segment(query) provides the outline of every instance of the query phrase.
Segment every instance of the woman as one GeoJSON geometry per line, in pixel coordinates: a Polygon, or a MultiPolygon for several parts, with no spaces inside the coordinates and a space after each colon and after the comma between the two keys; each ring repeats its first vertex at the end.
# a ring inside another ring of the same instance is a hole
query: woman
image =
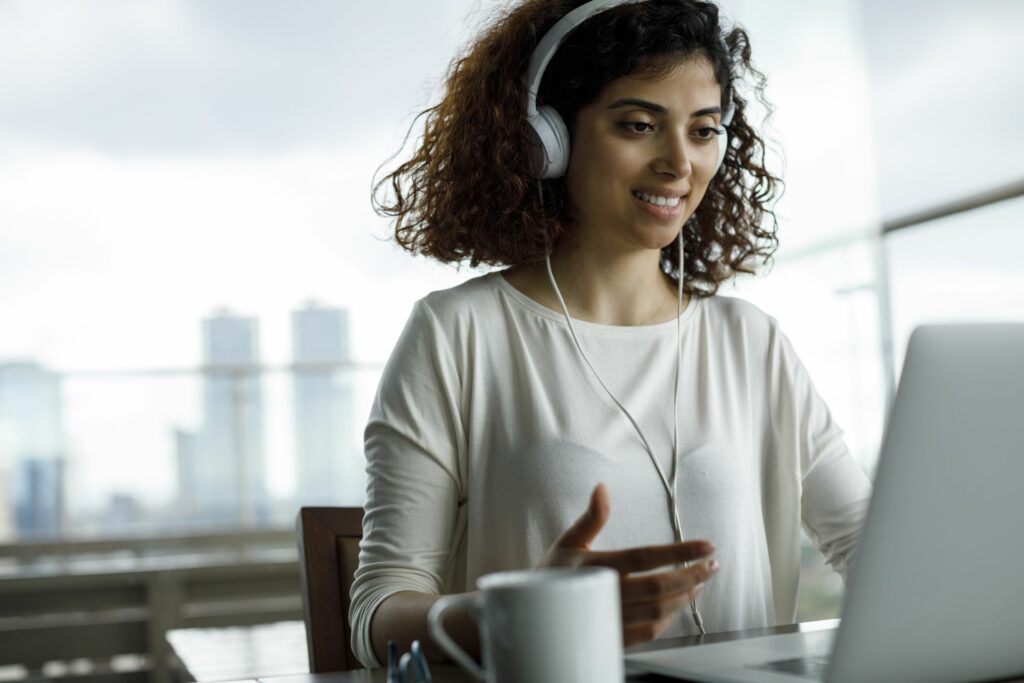
{"type": "MultiPolygon", "coordinates": [[[[473,590],[477,577],[493,571],[547,565],[603,564],[620,570],[625,645],[667,635],[757,627],[795,620],[801,522],[840,573],[850,562],[870,487],[776,321],[741,300],[715,296],[719,285],[775,250],[774,217],[769,207],[780,184],[763,166],[764,145],[747,119],[747,104],[735,87],[751,76],[759,93],[764,79],[752,68],[747,34],[739,28],[723,31],[715,5],[695,0],[651,0],[619,4],[585,20],[567,36],[544,71],[537,99],[564,119],[572,150],[563,176],[548,171],[530,124],[527,69],[539,39],[582,0],[527,0],[500,17],[451,68],[444,99],[428,112],[422,143],[415,155],[378,185],[380,211],[396,218],[396,239],[408,250],[445,261],[507,267],[419,300],[382,378],[366,432],[368,487],[360,564],[352,590],[353,649],[364,665],[380,665],[387,641],[426,640],[426,613],[440,594],[473,590]]],[[[476,628],[465,618],[452,628],[472,648],[476,628]]]]}

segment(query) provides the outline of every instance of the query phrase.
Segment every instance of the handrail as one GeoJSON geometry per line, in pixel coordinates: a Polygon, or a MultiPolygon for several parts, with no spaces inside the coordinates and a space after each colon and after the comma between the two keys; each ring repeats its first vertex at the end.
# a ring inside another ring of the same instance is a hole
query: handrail
{"type": "Polygon", "coordinates": [[[11,558],[23,561],[43,557],[65,556],[120,552],[129,552],[141,554],[163,550],[176,551],[227,550],[231,549],[244,550],[251,547],[268,545],[279,546],[292,546],[295,541],[294,530],[289,527],[184,535],[105,537],[101,539],[29,541],[14,543],[0,544],[0,558],[11,558]]]}
{"type": "Polygon", "coordinates": [[[1024,196],[1024,178],[1008,184],[973,194],[950,202],[907,214],[893,219],[882,221],[882,234],[887,234],[928,222],[973,210],[986,207],[1000,202],[1024,196]]]}
{"type": "Polygon", "coordinates": [[[56,370],[55,373],[65,378],[93,378],[116,377],[121,378],[161,376],[165,377],[219,374],[230,375],[274,374],[283,373],[326,372],[341,370],[356,371],[374,371],[383,370],[384,362],[340,361],[336,362],[300,361],[281,365],[254,363],[213,363],[194,366],[163,368],[113,368],[56,370]]]}

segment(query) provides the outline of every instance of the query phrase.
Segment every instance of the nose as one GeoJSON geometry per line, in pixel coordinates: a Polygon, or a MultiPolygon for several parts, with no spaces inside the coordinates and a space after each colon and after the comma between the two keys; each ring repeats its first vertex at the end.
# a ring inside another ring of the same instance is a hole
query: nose
{"type": "Polygon", "coordinates": [[[676,178],[686,177],[692,173],[693,167],[691,158],[693,150],[689,148],[689,141],[685,132],[673,132],[665,135],[657,156],[651,165],[655,172],[676,178]]]}

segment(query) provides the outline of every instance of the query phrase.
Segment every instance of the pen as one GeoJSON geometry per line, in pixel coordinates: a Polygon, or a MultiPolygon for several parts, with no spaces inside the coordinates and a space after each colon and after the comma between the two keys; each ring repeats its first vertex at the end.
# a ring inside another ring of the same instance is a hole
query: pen
{"type": "Polygon", "coordinates": [[[401,683],[412,683],[408,676],[408,671],[410,660],[416,675],[417,683],[432,683],[430,672],[420,647],[419,640],[414,640],[411,646],[411,652],[403,655],[400,661],[400,665],[401,683]]]}
{"type": "Polygon", "coordinates": [[[399,669],[397,651],[397,645],[393,640],[389,640],[388,645],[388,664],[387,683],[402,683],[402,678],[399,669]]]}

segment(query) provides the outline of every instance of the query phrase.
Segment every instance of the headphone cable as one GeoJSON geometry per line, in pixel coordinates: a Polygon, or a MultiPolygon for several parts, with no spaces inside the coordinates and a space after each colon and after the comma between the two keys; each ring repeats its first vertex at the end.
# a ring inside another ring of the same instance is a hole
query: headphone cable
{"type": "MultiPolygon", "coordinates": [[[[672,482],[668,481],[660,464],[637,422],[625,407],[614,395],[604,382],[582,348],[563,297],[558,286],[551,267],[550,252],[546,257],[545,262],[550,283],[562,309],[572,339],[582,359],[598,383],[631,424],[639,437],[644,449],[648,454],[668,494],[674,537],[678,542],[682,542],[682,530],[676,502],[676,488],[679,458],[678,395],[680,385],[681,363],[681,320],[682,304],[684,249],[682,228],[678,236],[679,254],[679,275],[677,281],[676,343],[676,370],[673,391],[673,445],[672,482]]],[[[705,636],[706,630],[695,600],[691,600],[690,605],[692,618],[700,634],[705,636]]]]}

